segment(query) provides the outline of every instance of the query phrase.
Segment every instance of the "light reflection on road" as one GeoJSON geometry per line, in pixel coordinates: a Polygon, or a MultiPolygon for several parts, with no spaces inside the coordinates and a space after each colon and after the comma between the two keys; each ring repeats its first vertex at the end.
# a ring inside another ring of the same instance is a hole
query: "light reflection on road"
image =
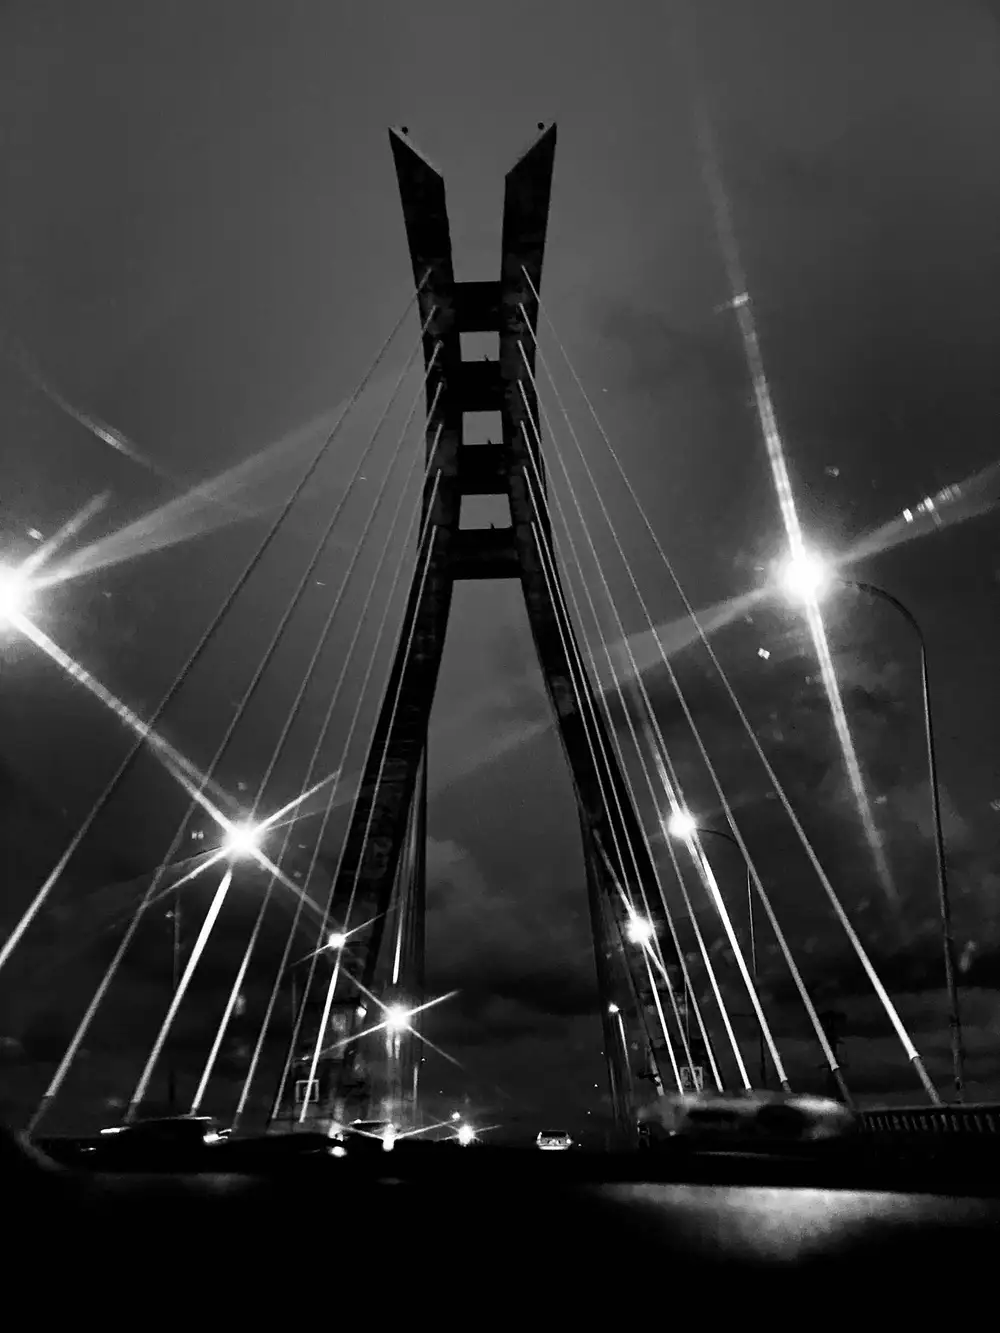
{"type": "Polygon", "coordinates": [[[990,1222],[1000,1227],[1000,1203],[974,1199],[879,1192],[791,1188],[627,1184],[601,1187],[600,1195],[631,1207],[649,1207],[651,1224],[675,1225],[681,1218],[691,1240],[704,1248],[791,1261],[840,1244],[898,1237],[905,1230],[915,1232],[929,1227],[960,1227],[990,1222]]]}

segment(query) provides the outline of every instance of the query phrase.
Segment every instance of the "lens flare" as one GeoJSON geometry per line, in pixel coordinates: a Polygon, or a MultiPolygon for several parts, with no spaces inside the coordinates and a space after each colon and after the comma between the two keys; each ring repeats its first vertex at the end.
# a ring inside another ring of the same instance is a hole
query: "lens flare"
{"type": "Polygon", "coordinates": [[[412,1012],[403,1005],[392,1005],[386,1011],[385,1025],[389,1032],[400,1032],[409,1029],[412,1012]]]}
{"type": "Polygon", "coordinates": [[[821,599],[828,590],[835,576],[832,564],[817,553],[803,548],[783,562],[779,570],[779,583],[786,596],[795,601],[802,602],[821,599]]]}
{"type": "Polygon", "coordinates": [[[683,840],[688,840],[697,830],[696,821],[689,812],[679,809],[672,814],[667,822],[667,830],[671,836],[683,840]]]}
{"type": "Polygon", "coordinates": [[[648,944],[655,934],[655,928],[649,920],[638,916],[631,915],[626,930],[627,939],[633,944],[644,945],[648,944]]]}
{"type": "Polygon", "coordinates": [[[223,845],[225,855],[231,859],[244,859],[255,857],[259,850],[264,831],[264,826],[248,822],[229,826],[223,845]]]}
{"type": "Polygon", "coordinates": [[[25,614],[29,607],[31,592],[27,578],[22,570],[5,567],[0,567],[0,626],[12,624],[25,614]]]}

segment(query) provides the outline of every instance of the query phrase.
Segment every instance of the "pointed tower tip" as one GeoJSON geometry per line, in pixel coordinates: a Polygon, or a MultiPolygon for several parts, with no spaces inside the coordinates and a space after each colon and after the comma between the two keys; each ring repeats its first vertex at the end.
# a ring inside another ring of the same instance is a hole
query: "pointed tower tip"
{"type": "Polygon", "coordinates": [[[536,126],[536,134],[523,151],[518,154],[512,167],[512,171],[534,155],[554,154],[555,145],[557,134],[557,126],[555,122],[540,122],[536,126]]]}
{"type": "Polygon", "coordinates": [[[409,127],[404,125],[389,126],[390,145],[395,155],[400,149],[410,153],[436,174],[441,174],[439,168],[414,144],[409,134],[409,127]]]}

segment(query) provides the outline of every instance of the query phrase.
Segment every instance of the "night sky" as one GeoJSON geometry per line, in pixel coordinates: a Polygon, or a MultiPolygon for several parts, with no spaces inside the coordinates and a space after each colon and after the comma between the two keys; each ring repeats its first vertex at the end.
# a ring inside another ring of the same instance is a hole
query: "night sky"
{"type": "MultiPolygon", "coordinates": [[[[110,497],[75,545],[115,532],[198,482],[270,449],[218,506],[187,507],[155,530],[198,535],[49,589],[35,617],[47,632],[142,714],[153,706],[199,636],[318,440],[400,314],[413,286],[386,129],[399,123],[446,176],[457,278],[492,278],[498,269],[503,175],[543,122],[560,124],[542,297],[692,603],[708,607],[761,586],[784,541],[706,192],[691,110],[689,54],[673,3],[365,3],[11,3],[0,12],[0,110],[3,211],[0,274],[0,540],[16,561],[99,493],[110,497]],[[151,465],[139,465],[88,432],[72,412],[112,425],[151,465]]],[[[1000,25],[989,6],[966,0],[711,0],[697,6],[701,71],[804,527],[817,545],[836,553],[927,497],[996,463],[1000,187],[994,141],[1000,106],[1000,25]]],[[[516,1132],[605,1123],[604,1074],[578,828],[516,586],[458,589],[430,738],[429,987],[462,991],[427,1030],[465,1069],[429,1059],[426,1088],[516,1132]]],[[[948,1070],[915,640],[889,610],[842,593],[826,617],[858,750],[895,875],[898,906],[879,888],[849,800],[804,628],[795,613],[767,598],[717,636],[716,647],[777,768],[940,1082],[948,1070]]],[[[868,557],[849,572],[893,591],[919,618],[930,653],[968,1032],[970,1095],[1000,1095],[995,1045],[1000,1013],[1000,722],[995,681],[1000,648],[1000,541],[989,511],[868,557]]],[[[33,648],[8,633],[0,645],[4,923],[13,921],[125,751],[124,730],[33,648]]],[[[176,797],[150,761],[116,802],[60,891],[61,912],[30,936],[2,1024],[10,1117],[47,1072],[112,935],[95,897],[102,884],[142,874],[169,841],[176,797]],[[67,933],[98,942],[56,967],[67,933]]],[[[916,1100],[920,1089],[874,1008],[703,659],[693,648],[676,661],[725,786],[820,996],[846,1016],[846,1071],[861,1093],[916,1100]]],[[[166,728],[178,748],[206,763],[417,336],[412,314],[329,462],[166,728]]],[[[272,747],[338,576],[354,547],[420,377],[410,374],[359,503],[347,511],[293,630],[218,775],[235,793],[251,792],[272,747]]],[[[543,325],[542,342],[654,618],[674,623],[681,606],[543,325]]],[[[554,399],[548,399],[556,436],[630,634],[646,628],[554,399]]],[[[647,678],[700,816],[720,822],[670,690],[654,666],[647,678]]],[[[74,1111],[104,1115],[134,1030],[94,1043],[74,1111]]],[[[791,1063],[808,1083],[819,1062],[775,961],[765,989],[791,1063]]],[[[166,948],[151,937],[124,985],[154,1028],[166,995],[166,948]]],[[[316,690],[275,776],[274,803],[294,794],[325,704],[316,690]]],[[[330,663],[347,644],[364,596],[347,596],[330,663]]],[[[204,1018],[184,1020],[185,1051],[204,1051],[204,1018]]],[[[377,530],[357,567],[359,589],[375,570],[377,530]]],[[[719,851],[720,884],[740,882],[719,851]]],[[[386,533],[401,473],[379,518],[386,533]]]]}

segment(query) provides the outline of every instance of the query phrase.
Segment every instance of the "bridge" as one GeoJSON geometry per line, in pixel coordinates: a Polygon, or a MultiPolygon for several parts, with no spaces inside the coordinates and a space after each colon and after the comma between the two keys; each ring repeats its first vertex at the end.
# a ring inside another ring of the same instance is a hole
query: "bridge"
{"type": "MultiPolygon", "coordinates": [[[[686,641],[699,645],[752,764],[807,866],[811,887],[875,1003],[881,1030],[912,1079],[913,1096],[890,1108],[869,1095],[859,1112],[871,1133],[997,1132],[997,1108],[963,1103],[962,1040],[947,911],[941,917],[952,1040],[949,1067],[933,1067],[917,1047],[838,886],[823,864],[712,644],[725,618],[700,616],[691,605],[541,297],[557,127],[546,125],[506,175],[499,276],[461,282],[455,276],[444,180],[401,128],[389,134],[415,286],[381,347],[157,705],[144,713],[116,696],[45,631],[37,609],[79,552],[56,549],[6,572],[5,628],[51,658],[108,709],[109,724],[126,729],[131,747],[80,826],[54,854],[0,951],[0,982],[24,984],[18,958],[46,931],[55,968],[79,946],[80,919],[65,920],[66,885],[101,820],[141,764],[158,764],[184,809],[151,870],[89,899],[90,917],[117,927],[102,934],[100,975],[66,1027],[64,1044],[32,1067],[45,1075],[19,1126],[33,1135],[71,1128],[102,1055],[94,1035],[136,978],[135,961],[170,922],[170,987],[143,991],[152,1023],[141,1059],[115,1062],[128,1078],[102,1106],[124,1125],[160,1112],[217,1114],[236,1130],[317,1131],[354,1119],[389,1121],[404,1135],[443,1127],[421,1078],[432,1049],[428,1020],[450,997],[429,992],[425,970],[429,728],[456,587],[519,585],[555,729],[572,781],[585,872],[579,894],[589,916],[610,1104],[619,1141],[633,1143],[640,1106],[670,1090],[817,1087],[856,1107],[828,986],[818,989],[774,885],[758,868],[759,852],[689,694],[673,640],[656,621],[642,578],[667,581],[684,602],[686,641]],[[238,691],[208,759],[193,759],[173,719],[226,624],[250,607],[269,553],[291,532],[299,572],[254,661],[230,663],[238,691]],[[253,706],[277,658],[296,661],[296,685],[244,791],[226,784],[227,762],[247,729],[266,735],[253,706]],[[352,429],[357,406],[378,385],[391,350],[410,339],[410,353],[344,483],[331,490],[322,471],[352,429]],[[626,526],[640,529],[656,554],[655,574],[640,574],[621,539],[626,526]],[[720,834],[740,857],[739,895],[731,891],[712,849],[720,834]],[[395,412],[403,421],[387,464],[376,454],[395,412]],[[716,827],[697,818],[693,789],[713,795],[716,827]],[[610,562],[627,574],[631,610],[611,591],[610,562]],[[602,478],[614,477],[629,512],[613,517],[602,478]],[[467,521],[483,499],[506,517],[479,527],[467,521]],[[234,1103],[217,1094],[222,1068],[240,1085],[234,1103]],[[566,368],[579,405],[572,409],[552,370],[566,368]],[[176,1042],[178,1024],[201,1036],[200,1054],[176,1042]],[[462,355],[468,339],[490,340],[493,354],[462,355]],[[402,389],[416,366],[420,388],[407,409],[402,389]],[[344,540],[350,502],[364,509],[344,540]],[[585,436],[598,441],[602,457],[588,456],[585,436]],[[313,548],[310,522],[323,515],[313,548]],[[420,444],[410,428],[422,416],[420,444]]],[[[769,413],[746,292],[732,294],[763,424],[769,413]]],[[[824,646],[818,601],[809,593],[806,616],[824,646]]],[[[492,809],[483,817],[509,821],[516,841],[516,816],[492,809]]]]}

